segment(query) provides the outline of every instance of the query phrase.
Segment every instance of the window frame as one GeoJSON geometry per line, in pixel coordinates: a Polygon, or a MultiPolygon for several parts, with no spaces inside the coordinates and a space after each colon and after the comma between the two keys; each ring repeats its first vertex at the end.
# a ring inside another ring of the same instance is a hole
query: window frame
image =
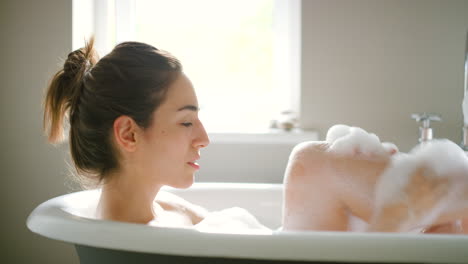
{"type": "MultiPolygon", "coordinates": [[[[274,0],[274,32],[275,36],[274,49],[274,72],[276,88],[285,99],[281,108],[287,110],[295,112],[300,125],[301,92],[301,0],[274,0]]],[[[72,8],[73,20],[73,50],[84,46],[84,41],[91,36],[95,36],[95,45],[99,54],[103,55],[108,53],[116,43],[131,39],[135,36],[136,25],[135,12],[135,0],[73,0],[72,8]]],[[[242,134],[243,139],[249,135],[271,133],[277,134],[279,131],[270,131],[265,126],[265,132],[252,132],[239,133],[235,132],[211,133],[221,135],[231,135],[223,138],[232,138],[232,135],[242,134]]],[[[301,131],[299,126],[296,132],[301,131]]]]}

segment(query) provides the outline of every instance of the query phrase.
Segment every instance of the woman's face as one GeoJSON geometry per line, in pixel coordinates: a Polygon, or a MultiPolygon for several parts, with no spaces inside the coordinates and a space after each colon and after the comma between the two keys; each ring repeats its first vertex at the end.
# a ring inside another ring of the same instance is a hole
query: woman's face
{"type": "Polygon", "coordinates": [[[140,158],[144,161],[141,165],[145,171],[144,174],[162,184],[178,188],[186,188],[192,185],[194,178],[194,173],[199,169],[199,165],[195,162],[200,158],[200,149],[209,145],[209,139],[203,125],[198,117],[198,101],[193,87],[189,79],[182,72],[169,88],[164,103],[153,113],[151,126],[144,130],[141,145],[140,158]]]}

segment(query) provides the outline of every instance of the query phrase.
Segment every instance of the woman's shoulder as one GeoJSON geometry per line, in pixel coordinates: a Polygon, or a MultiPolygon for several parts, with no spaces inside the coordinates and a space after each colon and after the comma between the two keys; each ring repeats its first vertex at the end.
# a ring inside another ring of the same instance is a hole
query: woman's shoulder
{"type": "Polygon", "coordinates": [[[174,211],[188,215],[192,220],[193,223],[195,224],[201,221],[209,213],[206,209],[201,206],[192,203],[177,195],[167,191],[159,191],[154,201],[156,203],[160,206],[165,210],[170,211],[174,211]]]}

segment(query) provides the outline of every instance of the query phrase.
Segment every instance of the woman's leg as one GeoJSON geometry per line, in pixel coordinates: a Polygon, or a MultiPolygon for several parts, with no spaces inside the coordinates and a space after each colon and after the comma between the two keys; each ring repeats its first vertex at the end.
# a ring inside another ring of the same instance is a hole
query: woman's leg
{"type": "Polygon", "coordinates": [[[283,224],[283,230],[347,230],[347,213],[345,208],[337,196],[336,191],[331,180],[331,176],[326,164],[324,152],[327,146],[318,142],[312,142],[297,146],[291,154],[285,174],[284,183],[283,224]]]}
{"type": "Polygon", "coordinates": [[[457,188],[460,195],[457,196],[458,202],[468,201],[468,186],[465,175],[468,171],[461,171],[459,177],[438,175],[429,167],[420,166],[409,175],[407,184],[401,190],[403,199],[396,198],[395,202],[387,202],[383,204],[376,205],[376,186],[381,176],[390,163],[390,157],[364,157],[359,155],[349,156],[340,155],[329,151],[329,144],[325,142],[307,142],[296,146],[291,154],[284,178],[283,226],[284,230],[326,230],[341,231],[350,230],[350,215],[355,216],[370,224],[367,231],[377,231],[390,232],[409,231],[415,228],[423,228],[427,232],[434,233],[439,232],[468,233],[468,209],[462,208],[450,211],[442,206],[433,215],[435,206],[457,188]]]}
{"type": "Polygon", "coordinates": [[[376,181],[389,162],[388,158],[361,157],[357,155],[352,157],[340,155],[329,151],[329,144],[325,142],[305,142],[295,147],[291,154],[285,174],[284,183],[283,230],[322,230],[345,231],[350,229],[350,215],[356,216],[369,223],[372,214],[374,190],[376,181]]]}
{"type": "Polygon", "coordinates": [[[401,197],[394,197],[396,199],[377,206],[369,227],[369,231],[397,232],[406,231],[416,228],[422,229],[422,233],[467,233],[468,223],[468,209],[466,205],[468,201],[468,186],[464,175],[468,175],[468,171],[453,172],[448,175],[439,175],[429,166],[421,165],[408,175],[408,182],[401,188],[401,197]]]}

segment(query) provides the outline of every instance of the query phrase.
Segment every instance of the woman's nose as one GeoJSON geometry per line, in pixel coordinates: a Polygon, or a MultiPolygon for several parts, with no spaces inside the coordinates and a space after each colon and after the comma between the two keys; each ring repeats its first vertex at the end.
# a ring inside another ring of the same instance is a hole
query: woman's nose
{"type": "Polygon", "coordinates": [[[200,121],[199,127],[198,134],[193,143],[194,147],[197,148],[203,148],[208,146],[210,142],[209,138],[204,127],[202,123],[200,121]]]}

